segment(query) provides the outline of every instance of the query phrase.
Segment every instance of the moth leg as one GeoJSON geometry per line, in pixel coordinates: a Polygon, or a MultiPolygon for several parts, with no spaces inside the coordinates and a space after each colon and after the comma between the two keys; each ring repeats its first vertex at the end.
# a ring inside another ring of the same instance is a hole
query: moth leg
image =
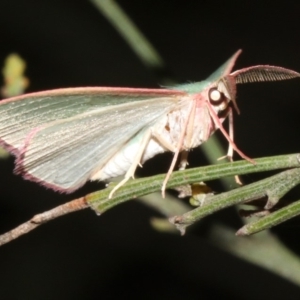
{"type": "Polygon", "coordinates": [[[188,109],[186,118],[181,132],[179,138],[176,149],[174,152],[174,156],[172,162],[164,180],[162,187],[162,196],[164,199],[165,195],[165,191],[167,183],[173,171],[180,152],[181,152],[183,147],[182,147],[184,143],[184,139],[187,133],[187,129],[189,128],[190,117],[192,116],[195,111],[196,107],[196,102],[192,101],[188,109]]]}
{"type": "Polygon", "coordinates": [[[184,150],[181,152],[179,166],[179,170],[185,170],[185,169],[188,164],[188,160],[187,160],[189,152],[185,150],[184,150]]]}
{"type": "Polygon", "coordinates": [[[255,165],[255,161],[247,156],[241,151],[238,148],[234,142],[228,134],[224,128],[217,115],[209,103],[207,103],[207,106],[209,110],[211,116],[216,126],[216,128],[219,128],[229,143],[233,150],[237,152],[241,157],[255,165]]]}
{"type": "MultiPolygon", "coordinates": [[[[233,112],[231,108],[229,108],[228,116],[229,126],[229,136],[232,141],[234,141],[234,134],[233,117],[233,112]]],[[[219,160],[220,160],[226,157],[228,158],[230,162],[233,162],[233,153],[234,149],[232,143],[229,142],[229,146],[228,148],[227,155],[218,159],[219,160]]],[[[234,178],[235,178],[235,182],[239,185],[243,185],[243,184],[239,176],[237,175],[235,175],[234,178]]]]}
{"type": "Polygon", "coordinates": [[[170,177],[175,166],[176,160],[177,162],[178,155],[181,149],[183,142],[184,135],[182,133],[178,143],[177,147],[175,147],[159,135],[155,133],[153,135],[158,142],[165,148],[169,150],[174,153],[174,156],[171,165],[163,183],[161,190],[162,192],[162,197],[165,198],[165,192],[167,183],[170,177]]]}
{"type": "MultiPolygon", "coordinates": [[[[232,141],[234,141],[234,137],[233,120],[233,112],[231,108],[229,108],[228,118],[229,124],[229,137],[230,137],[232,141]]],[[[233,147],[231,143],[229,143],[228,152],[227,151],[227,156],[231,162],[232,160],[233,162],[233,147]]]]}
{"type": "Polygon", "coordinates": [[[130,167],[126,173],[124,177],[112,190],[109,195],[109,199],[111,199],[113,195],[116,191],[117,190],[127,182],[130,178],[134,178],[134,174],[137,167],[140,163],[145,150],[152,136],[152,132],[151,127],[150,129],[146,131],[138,150],[138,151],[135,158],[130,167]]]}
{"type": "MultiPolygon", "coordinates": [[[[233,113],[231,108],[228,109],[228,115],[227,113],[229,124],[229,136],[232,141],[234,141],[234,137],[233,120],[233,113]]],[[[220,160],[221,160],[225,158],[228,158],[231,163],[233,160],[233,148],[232,143],[229,142],[228,150],[226,155],[219,158],[217,159],[220,160]]]]}
{"type": "MultiPolygon", "coordinates": [[[[229,136],[232,140],[233,142],[234,138],[234,134],[233,117],[233,112],[231,108],[230,107],[228,115],[229,125],[229,136]]],[[[232,163],[233,160],[233,148],[231,144],[232,143],[229,143],[229,147],[228,149],[227,156],[232,163]]],[[[243,184],[240,177],[237,175],[235,175],[234,178],[235,178],[235,182],[239,185],[243,185],[243,184]]]]}
{"type": "MultiPolygon", "coordinates": [[[[191,145],[192,143],[192,139],[193,135],[195,118],[196,110],[196,106],[197,105],[193,104],[190,109],[189,114],[188,120],[186,126],[186,135],[185,137],[186,145],[191,145]]],[[[188,160],[187,160],[189,152],[185,149],[181,151],[179,165],[179,170],[185,170],[185,169],[188,164],[188,160]]]]}
{"type": "Polygon", "coordinates": [[[158,132],[154,131],[152,133],[152,137],[156,139],[157,142],[166,149],[171,152],[175,152],[176,151],[176,147],[173,146],[170,142],[163,138],[161,136],[158,132]]]}

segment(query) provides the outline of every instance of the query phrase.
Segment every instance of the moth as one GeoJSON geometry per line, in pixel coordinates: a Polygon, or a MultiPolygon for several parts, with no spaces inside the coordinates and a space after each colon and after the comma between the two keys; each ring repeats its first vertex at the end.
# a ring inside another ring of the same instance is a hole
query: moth
{"type": "MultiPolygon", "coordinates": [[[[229,143],[228,155],[231,159],[234,150],[243,158],[254,162],[239,150],[233,140],[233,109],[240,113],[236,102],[236,85],[251,82],[284,80],[299,77],[299,73],[282,67],[263,65],[254,66],[231,72],[234,64],[241,51],[240,49],[226,62],[204,81],[179,85],[169,88],[153,89],[100,87],[64,88],[27,94],[0,101],[0,144],[17,157],[14,172],[57,191],[69,193],[77,189],[89,180],[103,181],[125,174],[124,178],[115,187],[109,196],[112,197],[114,192],[128,180],[133,177],[137,167],[157,154],[167,151],[174,152],[174,157],[162,186],[163,194],[166,185],[181,152],[185,153],[206,141],[219,128],[229,143]],[[222,122],[229,117],[229,132],[225,131],[222,122]]],[[[181,169],[187,165],[185,154],[181,161],[181,169]]]]}

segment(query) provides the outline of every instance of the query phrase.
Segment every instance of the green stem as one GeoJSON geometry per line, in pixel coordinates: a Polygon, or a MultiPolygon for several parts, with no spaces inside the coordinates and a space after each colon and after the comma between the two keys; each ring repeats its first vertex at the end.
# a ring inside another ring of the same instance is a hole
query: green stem
{"type": "Polygon", "coordinates": [[[183,234],[186,228],[202,218],[226,207],[252,200],[258,199],[267,196],[270,198],[278,200],[292,188],[296,185],[300,183],[300,169],[296,168],[282,172],[279,174],[269,177],[265,179],[228,192],[223,193],[209,198],[209,203],[186,213],[180,216],[176,216],[170,219],[170,220],[180,231],[183,234]]]}
{"type": "MultiPolygon", "coordinates": [[[[298,167],[300,166],[299,160],[300,156],[299,154],[293,154],[289,155],[278,156],[256,159],[256,165],[243,160],[230,163],[225,163],[182,171],[177,171],[173,173],[168,183],[167,187],[170,188],[192,183],[217,179],[222,177],[246,174],[251,173],[280,169],[298,167]]],[[[108,188],[104,190],[87,195],[86,199],[90,206],[99,213],[102,213],[111,208],[119,204],[134,198],[149,194],[161,189],[162,183],[164,179],[165,175],[161,174],[152,177],[132,180],[116,191],[112,198],[108,200],[108,196],[112,188],[108,188]]]]}
{"type": "MultiPolygon", "coordinates": [[[[236,235],[242,235],[240,236],[250,235],[275,226],[287,220],[299,215],[300,213],[300,200],[297,201],[266,216],[262,218],[257,221],[252,222],[244,226],[240,229],[237,231],[236,235]]],[[[298,181],[300,181],[300,178],[298,178],[298,181]]]]}

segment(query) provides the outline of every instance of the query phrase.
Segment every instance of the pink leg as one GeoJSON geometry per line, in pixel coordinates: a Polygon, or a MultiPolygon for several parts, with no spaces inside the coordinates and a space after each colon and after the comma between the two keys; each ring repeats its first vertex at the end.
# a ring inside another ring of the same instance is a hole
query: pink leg
{"type": "Polygon", "coordinates": [[[185,169],[188,164],[188,159],[187,161],[188,155],[189,152],[185,150],[184,150],[181,152],[179,166],[179,170],[185,170],[185,169]]]}
{"type": "MultiPolygon", "coordinates": [[[[255,161],[247,156],[241,151],[238,148],[235,144],[232,138],[228,134],[224,128],[218,117],[213,109],[209,103],[207,103],[207,106],[209,110],[211,116],[217,128],[219,128],[225,137],[228,141],[229,142],[229,146],[228,153],[232,155],[233,150],[235,150],[241,157],[250,162],[254,164],[255,164],[255,161]]],[[[228,126],[231,126],[230,132],[232,129],[232,137],[233,135],[233,120],[231,115],[231,122],[230,120],[228,121],[232,124],[228,126]]]]}
{"type": "Polygon", "coordinates": [[[182,130],[180,135],[176,149],[175,153],[174,151],[174,156],[171,164],[169,169],[162,186],[162,196],[164,199],[165,195],[165,191],[167,183],[174,169],[179,154],[182,149],[183,144],[187,129],[189,127],[190,117],[195,110],[196,106],[196,102],[194,101],[192,101],[188,110],[187,116],[182,130]]]}

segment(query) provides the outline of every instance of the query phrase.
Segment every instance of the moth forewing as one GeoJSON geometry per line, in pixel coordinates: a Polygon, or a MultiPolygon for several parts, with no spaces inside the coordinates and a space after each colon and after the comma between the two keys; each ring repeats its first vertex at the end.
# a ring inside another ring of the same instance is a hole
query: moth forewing
{"type": "MultiPolygon", "coordinates": [[[[25,134],[20,144],[8,144],[16,149],[17,162],[16,170],[27,178],[41,183],[54,189],[65,192],[71,192],[77,189],[87,181],[98,170],[102,168],[122,149],[123,145],[134,139],[137,133],[150,126],[176,106],[179,99],[180,92],[174,91],[166,93],[166,97],[162,97],[163,93],[160,89],[155,99],[155,92],[151,91],[148,97],[139,90],[141,101],[121,101],[121,105],[111,105],[84,112],[80,114],[75,114],[71,117],[48,122],[41,125],[39,119],[37,127],[34,127],[25,134]]],[[[111,174],[104,172],[105,179],[124,174],[127,167],[119,164],[116,172],[111,174]]],[[[2,130],[8,131],[15,126],[11,123],[7,125],[3,122],[0,131],[0,137],[2,130]]],[[[7,135],[2,135],[5,143],[7,135]]],[[[30,113],[25,111],[22,116],[30,113]]],[[[98,97],[103,96],[99,91],[98,97]]],[[[0,105],[0,120],[1,116],[1,103],[0,105]]],[[[74,94],[79,92],[73,89],[74,94]]],[[[104,96],[107,97],[107,88],[104,96]]],[[[115,88],[111,92],[116,93],[115,88]]],[[[16,131],[12,131],[13,136],[16,131]]]]}

